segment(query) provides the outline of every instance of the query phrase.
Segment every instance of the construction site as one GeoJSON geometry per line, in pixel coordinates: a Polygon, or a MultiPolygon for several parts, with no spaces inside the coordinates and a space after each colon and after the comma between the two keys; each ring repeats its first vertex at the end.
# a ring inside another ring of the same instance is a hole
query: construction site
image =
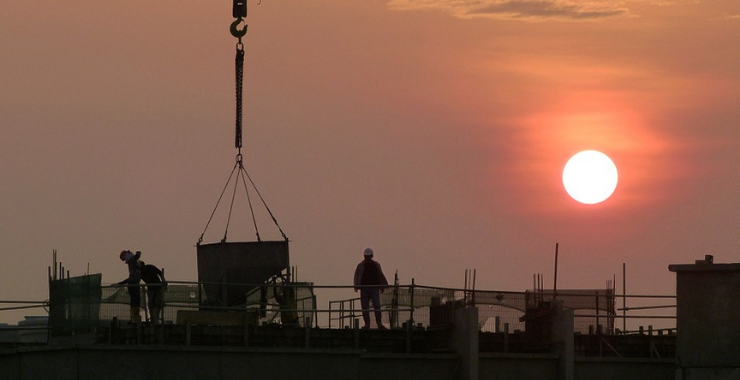
{"type": "Polygon", "coordinates": [[[205,229],[196,245],[198,281],[163,280],[162,308],[151,310],[154,293],[151,283],[103,284],[100,272],[71,277],[54,250],[48,273],[48,301],[1,301],[3,311],[36,310],[16,325],[0,325],[0,378],[10,380],[41,379],[69,380],[92,379],[253,379],[320,379],[349,380],[375,379],[478,380],[587,380],[602,379],[699,380],[740,379],[740,328],[735,320],[740,311],[740,263],[716,263],[710,254],[692,263],[666,264],[666,270],[676,274],[676,294],[661,295],[631,294],[617,288],[616,278],[598,289],[558,289],[556,246],[554,286],[545,286],[541,275],[533,275],[531,288],[516,290],[476,289],[475,270],[466,271],[461,288],[436,287],[432,284],[400,283],[397,277],[381,288],[380,300],[383,325],[361,327],[362,315],[374,310],[361,307],[357,284],[330,286],[298,280],[290,259],[290,242],[242,164],[242,94],[246,1],[234,0],[231,33],[236,39],[236,161],[206,226],[207,230],[228,189],[236,196],[238,188],[246,191],[251,212],[259,199],[282,236],[281,240],[262,240],[258,231],[255,241],[229,241],[226,230],[220,242],[204,243],[205,229]],[[134,306],[131,296],[132,287],[143,296],[134,306]],[[340,299],[329,298],[336,294],[351,295],[340,299]]]}
{"type": "Polygon", "coordinates": [[[579,290],[535,288],[521,292],[477,290],[470,286],[460,289],[436,288],[414,284],[391,284],[381,298],[382,314],[390,329],[360,329],[359,299],[331,300],[328,309],[318,308],[317,295],[323,287],[312,283],[291,281],[286,242],[220,243],[199,248],[199,283],[168,282],[162,323],[154,325],[146,311],[146,295],[142,301],[142,314],[133,321],[129,319],[129,299],[123,286],[101,286],[99,274],[65,278],[61,263],[50,269],[48,317],[36,317],[2,329],[1,373],[3,379],[93,379],[97,378],[226,379],[320,379],[410,378],[449,379],[731,379],[739,376],[736,341],[740,334],[732,318],[736,311],[726,309],[740,292],[740,264],[715,264],[711,255],[692,264],[670,265],[668,269],[677,274],[677,296],[616,295],[615,289],[579,290]],[[667,328],[640,327],[631,331],[623,329],[627,321],[657,321],[667,328]],[[618,303],[647,304],[654,306],[617,307],[618,303]]]}

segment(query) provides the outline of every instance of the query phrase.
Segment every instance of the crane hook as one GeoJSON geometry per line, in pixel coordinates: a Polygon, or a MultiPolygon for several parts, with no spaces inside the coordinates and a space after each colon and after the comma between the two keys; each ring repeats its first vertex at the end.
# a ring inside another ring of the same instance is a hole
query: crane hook
{"type": "Polygon", "coordinates": [[[245,23],[243,28],[240,31],[238,28],[239,24],[243,21],[242,17],[239,17],[238,19],[231,24],[230,29],[231,34],[235,37],[240,39],[244,36],[246,35],[248,25],[245,23]]]}

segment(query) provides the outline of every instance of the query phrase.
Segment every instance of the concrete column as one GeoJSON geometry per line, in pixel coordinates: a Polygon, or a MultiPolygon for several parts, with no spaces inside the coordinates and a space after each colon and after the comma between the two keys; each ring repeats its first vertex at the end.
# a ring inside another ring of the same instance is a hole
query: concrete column
{"type": "Polygon", "coordinates": [[[574,314],[572,310],[562,308],[562,303],[558,301],[554,301],[552,305],[554,313],[551,320],[552,341],[551,342],[551,352],[558,355],[559,359],[558,379],[570,380],[574,380],[574,314]]]}
{"type": "Polygon", "coordinates": [[[707,255],[704,260],[696,260],[695,264],[669,265],[669,270],[677,274],[677,372],[676,379],[689,380],[719,380],[740,379],[740,324],[737,319],[740,314],[740,263],[723,264],[713,263],[713,256],[707,255]]]}
{"type": "Polygon", "coordinates": [[[478,311],[478,307],[467,307],[455,310],[455,319],[453,335],[453,347],[461,358],[460,380],[478,380],[479,374],[479,338],[478,311]]]}

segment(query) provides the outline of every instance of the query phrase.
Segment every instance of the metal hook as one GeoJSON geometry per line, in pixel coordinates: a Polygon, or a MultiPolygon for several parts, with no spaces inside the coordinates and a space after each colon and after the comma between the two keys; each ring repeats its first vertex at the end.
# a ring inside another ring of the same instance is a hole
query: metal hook
{"type": "Polygon", "coordinates": [[[248,26],[245,22],[244,27],[242,30],[236,29],[243,20],[240,16],[237,20],[232,23],[230,27],[230,31],[233,37],[240,38],[246,35],[248,26]]]}

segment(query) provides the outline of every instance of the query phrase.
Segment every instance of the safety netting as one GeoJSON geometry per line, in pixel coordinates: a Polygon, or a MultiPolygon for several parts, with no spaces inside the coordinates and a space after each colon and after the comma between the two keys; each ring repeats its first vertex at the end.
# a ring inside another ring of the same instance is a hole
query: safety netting
{"type": "MultiPolygon", "coordinates": [[[[238,312],[248,312],[257,314],[260,323],[272,323],[286,325],[304,326],[307,322],[311,326],[315,321],[316,299],[313,290],[313,284],[301,282],[288,285],[279,283],[252,287],[252,292],[246,295],[246,304],[215,309],[209,305],[205,309],[238,312]]],[[[177,313],[181,310],[195,311],[204,308],[200,305],[208,305],[207,294],[196,284],[169,284],[164,293],[164,322],[177,323],[177,313]]],[[[100,302],[100,317],[101,323],[109,323],[115,318],[126,321],[129,317],[129,297],[125,286],[109,286],[102,288],[102,296],[100,302]]],[[[140,306],[143,320],[149,319],[146,303],[148,299],[146,286],[142,286],[142,302],[140,306]]]]}
{"type": "MultiPolygon", "coordinates": [[[[555,291],[549,290],[530,290],[523,292],[449,289],[420,286],[393,286],[381,294],[381,304],[391,323],[395,327],[409,321],[425,327],[442,327],[451,325],[454,321],[454,310],[475,304],[479,312],[479,326],[482,331],[502,332],[506,326],[510,332],[524,331],[525,325],[521,318],[530,310],[537,309],[540,305],[557,300],[562,303],[562,307],[575,311],[574,328],[576,332],[589,333],[599,330],[603,333],[610,333],[614,331],[615,303],[615,293],[613,289],[564,289],[555,291]]],[[[346,310],[353,310],[351,318],[359,317],[359,305],[345,307],[346,310]]]]}
{"type": "Polygon", "coordinates": [[[316,298],[314,291],[313,283],[303,282],[293,282],[288,284],[280,283],[271,283],[260,286],[248,294],[246,298],[246,307],[248,311],[257,313],[262,324],[268,323],[274,323],[289,326],[310,326],[316,321],[316,298]]]}
{"type": "MultiPolygon", "coordinates": [[[[392,286],[381,294],[381,304],[390,321],[392,327],[399,327],[406,323],[412,323],[416,326],[435,328],[442,328],[451,326],[454,322],[454,316],[455,310],[471,305],[477,306],[479,313],[479,326],[482,331],[502,331],[507,324],[510,331],[523,330],[524,324],[518,320],[525,312],[527,303],[526,294],[522,292],[466,290],[420,286],[392,286]]],[[[346,308],[357,310],[359,305],[355,301],[355,305],[346,308]]],[[[352,315],[359,316],[359,310],[352,315]]]]}
{"type": "MultiPolygon", "coordinates": [[[[199,290],[198,284],[168,284],[165,289],[164,294],[164,302],[165,306],[163,312],[165,321],[176,321],[176,318],[178,310],[198,310],[200,304],[206,297],[205,293],[199,290]]],[[[128,295],[126,286],[106,286],[101,288],[100,309],[100,321],[104,324],[108,324],[115,319],[126,321],[130,318],[130,296],[128,295]]],[[[147,306],[148,296],[147,286],[141,285],[142,293],[140,309],[144,321],[149,318],[147,306]]]]}
{"type": "Polygon", "coordinates": [[[51,335],[56,336],[90,332],[99,322],[99,306],[101,302],[101,274],[89,275],[59,279],[50,279],[49,286],[49,321],[51,329],[51,335]]]}

